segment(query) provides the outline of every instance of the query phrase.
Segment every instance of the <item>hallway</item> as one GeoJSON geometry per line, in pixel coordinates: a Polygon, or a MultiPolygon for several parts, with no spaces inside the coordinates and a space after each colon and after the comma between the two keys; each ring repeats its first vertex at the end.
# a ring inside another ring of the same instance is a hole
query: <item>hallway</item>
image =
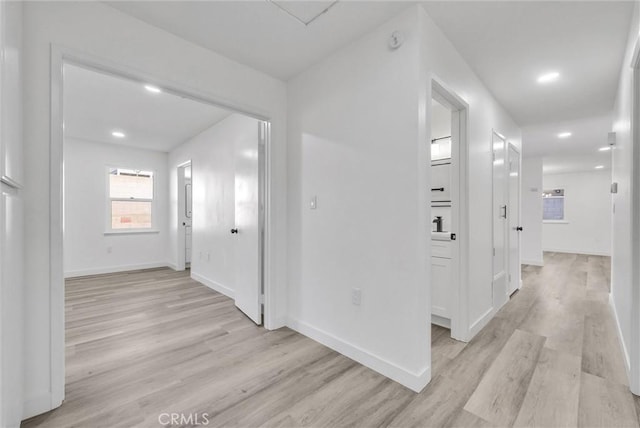
{"type": "Polygon", "coordinates": [[[638,426],[639,400],[628,391],[622,356],[608,302],[609,258],[547,252],[543,268],[524,266],[523,287],[474,340],[465,346],[434,329],[434,375],[430,385],[419,395],[287,328],[269,332],[250,323],[233,305],[231,300],[189,279],[184,273],[161,269],[88,277],[67,282],[67,399],[61,408],[24,422],[22,427],[113,426],[159,426],[158,417],[162,412],[206,413],[210,426],[491,426],[638,426]]]}

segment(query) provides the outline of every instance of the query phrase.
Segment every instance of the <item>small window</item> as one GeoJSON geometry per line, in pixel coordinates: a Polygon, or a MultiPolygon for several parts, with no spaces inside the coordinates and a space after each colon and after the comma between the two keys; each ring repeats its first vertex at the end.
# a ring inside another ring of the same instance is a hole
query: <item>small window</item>
{"type": "Polygon", "coordinates": [[[151,229],[153,224],[154,175],[152,171],[137,170],[120,168],[108,168],[108,189],[109,193],[108,210],[110,217],[110,226],[112,230],[135,229],[151,229]]]}
{"type": "Polygon", "coordinates": [[[543,195],[543,221],[565,221],[565,213],[564,206],[565,198],[564,189],[554,189],[550,190],[544,190],[543,195]]]}

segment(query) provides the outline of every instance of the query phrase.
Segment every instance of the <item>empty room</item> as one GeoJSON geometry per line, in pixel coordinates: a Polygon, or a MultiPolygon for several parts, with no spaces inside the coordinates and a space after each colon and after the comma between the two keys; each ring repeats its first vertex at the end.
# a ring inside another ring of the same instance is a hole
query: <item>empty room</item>
{"type": "Polygon", "coordinates": [[[0,168],[2,187],[0,250],[0,427],[322,426],[465,427],[640,426],[640,150],[640,3],[636,1],[277,1],[0,1],[0,168]]]}

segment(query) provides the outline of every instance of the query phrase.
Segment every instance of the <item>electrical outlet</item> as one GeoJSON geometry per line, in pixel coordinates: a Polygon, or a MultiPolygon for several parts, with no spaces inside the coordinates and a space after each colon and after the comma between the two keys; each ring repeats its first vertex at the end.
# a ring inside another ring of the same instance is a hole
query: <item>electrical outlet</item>
{"type": "Polygon", "coordinates": [[[352,304],[358,306],[360,306],[361,302],[361,295],[362,297],[361,289],[357,288],[353,288],[355,289],[352,289],[352,304]]]}
{"type": "Polygon", "coordinates": [[[112,248],[113,247],[109,246],[106,248],[106,252],[109,254],[113,253],[112,252],[112,248]]]}

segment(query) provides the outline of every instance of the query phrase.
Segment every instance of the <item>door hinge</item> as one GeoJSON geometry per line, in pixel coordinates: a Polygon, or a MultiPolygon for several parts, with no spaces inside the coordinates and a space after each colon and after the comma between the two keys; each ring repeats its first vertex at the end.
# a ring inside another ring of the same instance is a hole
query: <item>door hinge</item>
{"type": "Polygon", "coordinates": [[[491,249],[493,250],[493,255],[495,258],[496,253],[496,249],[495,248],[491,249]]]}
{"type": "Polygon", "coordinates": [[[265,301],[264,294],[261,294],[260,297],[260,304],[264,304],[265,301]]]}

